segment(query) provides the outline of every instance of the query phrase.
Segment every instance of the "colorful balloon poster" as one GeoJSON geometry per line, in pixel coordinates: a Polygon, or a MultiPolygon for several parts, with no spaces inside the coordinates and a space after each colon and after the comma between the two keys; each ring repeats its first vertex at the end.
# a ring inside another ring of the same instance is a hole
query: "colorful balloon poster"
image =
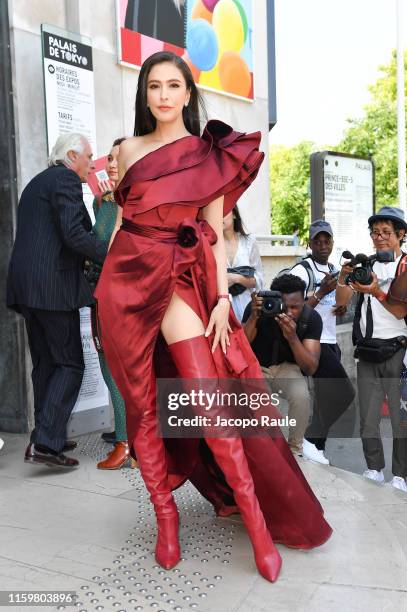
{"type": "Polygon", "coordinates": [[[186,41],[187,56],[198,75],[197,83],[203,87],[248,99],[253,99],[253,50],[252,45],[253,35],[252,0],[189,0],[187,4],[186,41]]]}
{"type": "Polygon", "coordinates": [[[253,19],[252,0],[116,0],[119,49],[119,63],[132,67],[139,68],[145,59],[157,51],[169,50],[183,57],[190,67],[196,83],[204,88],[250,100],[254,99],[253,84],[253,19]]]}

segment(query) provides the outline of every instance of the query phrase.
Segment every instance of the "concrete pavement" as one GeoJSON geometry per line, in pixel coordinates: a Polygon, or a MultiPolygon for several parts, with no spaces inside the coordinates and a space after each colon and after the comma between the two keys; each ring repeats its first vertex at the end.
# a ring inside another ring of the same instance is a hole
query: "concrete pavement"
{"type": "MultiPolygon", "coordinates": [[[[139,471],[128,469],[111,472],[97,470],[95,464],[111,448],[101,441],[98,433],[82,437],[74,455],[81,461],[80,469],[69,472],[23,464],[23,455],[27,440],[27,435],[1,434],[6,443],[0,455],[0,584],[2,590],[75,590],[78,595],[77,606],[58,609],[96,611],[147,610],[192,610],[218,612],[344,612],[382,612],[386,610],[407,610],[407,494],[363,480],[360,476],[340,469],[302,462],[301,467],[323,505],[334,533],[328,544],[307,553],[278,546],[283,558],[283,567],[278,583],[270,584],[257,574],[247,536],[239,518],[224,519],[216,518],[210,505],[188,484],[175,493],[181,516],[181,542],[183,558],[178,567],[170,571],[162,570],[154,561],[155,521],[139,471]]],[[[21,607],[23,612],[52,609],[44,607],[21,607]]]]}

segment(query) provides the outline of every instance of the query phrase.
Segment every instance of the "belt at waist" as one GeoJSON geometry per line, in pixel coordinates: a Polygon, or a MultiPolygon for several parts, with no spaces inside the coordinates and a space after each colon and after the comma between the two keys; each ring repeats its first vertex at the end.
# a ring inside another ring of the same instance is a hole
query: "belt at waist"
{"type": "Polygon", "coordinates": [[[121,230],[124,231],[142,236],[149,237],[161,241],[174,243],[177,242],[178,236],[178,229],[163,228],[152,226],[136,224],[126,219],[123,219],[121,230]]]}

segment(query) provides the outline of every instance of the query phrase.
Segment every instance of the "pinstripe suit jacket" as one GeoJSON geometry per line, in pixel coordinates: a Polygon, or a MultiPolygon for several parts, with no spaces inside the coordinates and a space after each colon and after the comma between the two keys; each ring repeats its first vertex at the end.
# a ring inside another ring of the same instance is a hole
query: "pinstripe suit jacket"
{"type": "Polygon", "coordinates": [[[92,223],[83,201],[81,181],[76,173],[63,165],[51,166],[33,178],[24,190],[21,196],[18,209],[17,231],[9,268],[7,287],[7,306],[18,311],[20,305],[38,309],[64,311],[74,310],[93,303],[93,296],[83,273],[83,265],[85,257],[102,264],[107,252],[107,243],[99,240],[91,233],[92,223]]]}

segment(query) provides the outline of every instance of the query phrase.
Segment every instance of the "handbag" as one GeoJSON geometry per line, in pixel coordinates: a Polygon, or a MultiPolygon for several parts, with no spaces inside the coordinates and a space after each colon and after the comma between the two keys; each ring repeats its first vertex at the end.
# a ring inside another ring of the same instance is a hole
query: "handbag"
{"type": "Polygon", "coordinates": [[[363,338],[358,341],[355,349],[354,358],[373,363],[382,363],[390,358],[400,350],[407,347],[407,339],[404,335],[398,337],[389,339],[363,338]]]}
{"type": "Polygon", "coordinates": [[[102,265],[97,263],[90,260],[86,260],[84,268],[84,274],[87,281],[93,293],[94,292],[102,270],[102,265]]]}
{"type": "MultiPolygon", "coordinates": [[[[239,274],[245,277],[250,278],[254,278],[255,269],[250,266],[239,266],[232,268],[227,268],[227,272],[230,273],[239,274]]],[[[235,283],[229,287],[229,292],[233,297],[242,293],[248,288],[243,285],[239,283],[235,283]]]]}

